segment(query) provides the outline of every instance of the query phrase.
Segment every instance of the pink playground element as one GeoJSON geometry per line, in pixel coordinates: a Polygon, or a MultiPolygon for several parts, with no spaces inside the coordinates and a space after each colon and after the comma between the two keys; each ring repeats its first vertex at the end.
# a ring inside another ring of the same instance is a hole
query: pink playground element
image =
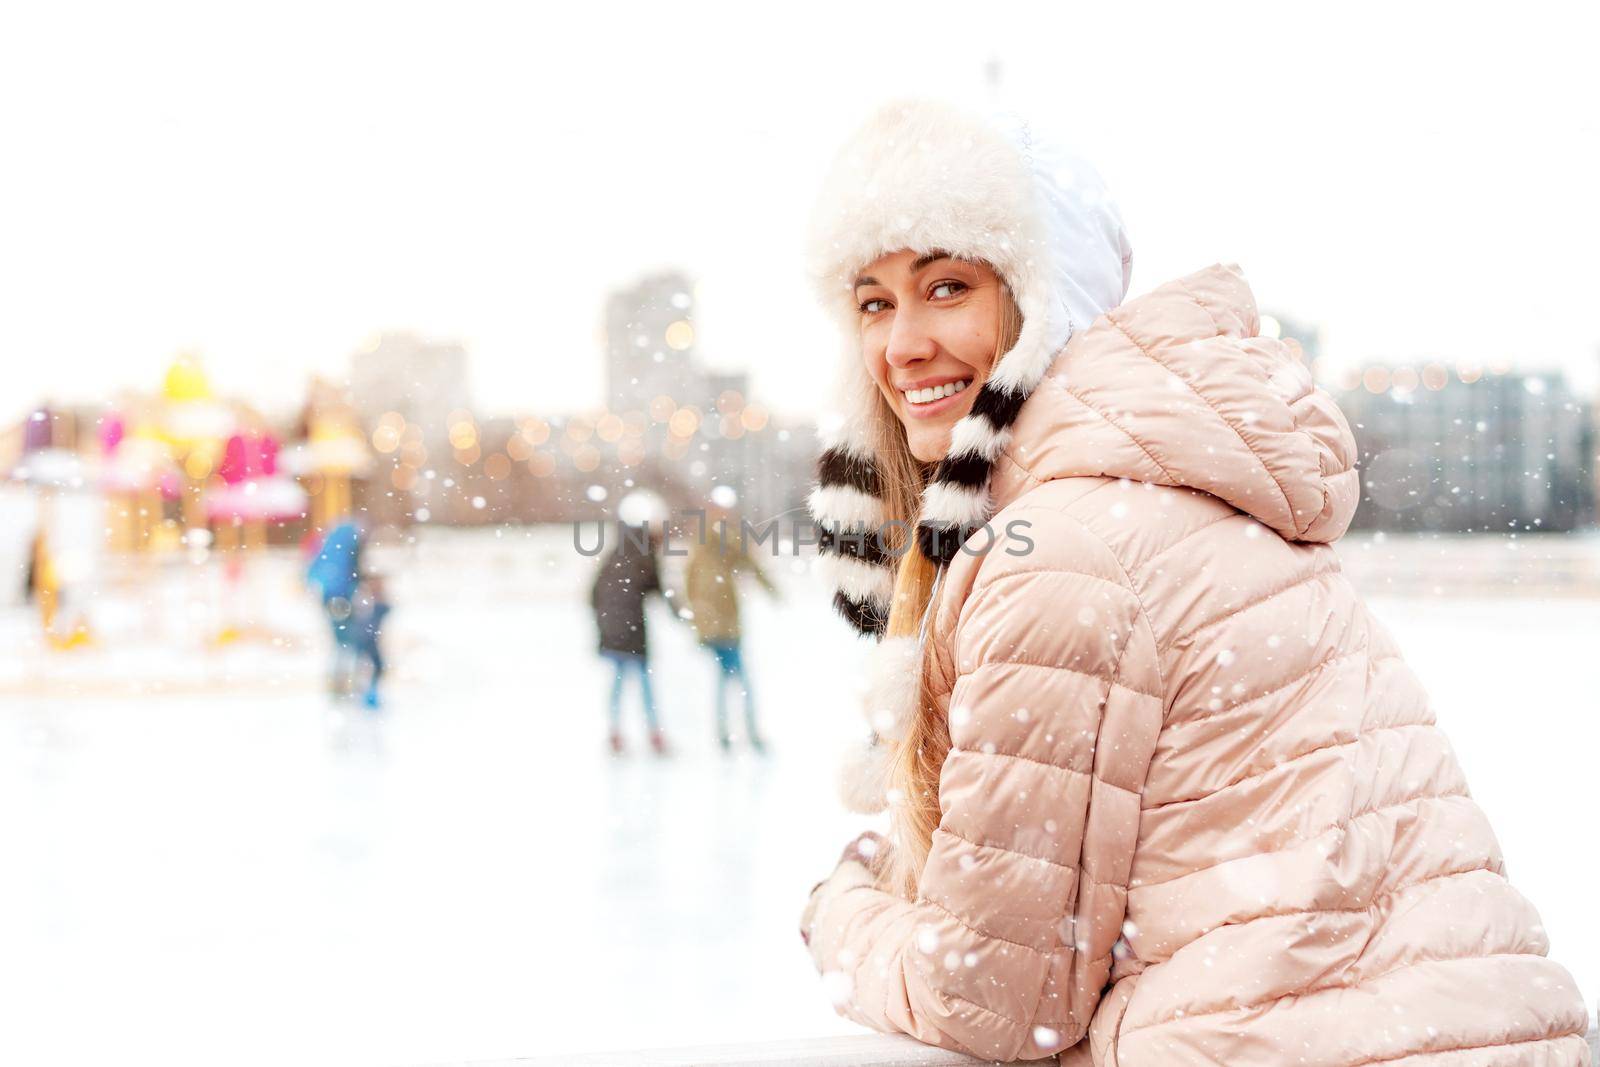
{"type": "Polygon", "coordinates": [[[222,485],[207,493],[206,508],[208,518],[213,521],[280,521],[304,516],[307,494],[293,479],[278,472],[277,461],[279,446],[275,436],[265,434],[234,434],[226,441],[218,471],[222,485]]]}

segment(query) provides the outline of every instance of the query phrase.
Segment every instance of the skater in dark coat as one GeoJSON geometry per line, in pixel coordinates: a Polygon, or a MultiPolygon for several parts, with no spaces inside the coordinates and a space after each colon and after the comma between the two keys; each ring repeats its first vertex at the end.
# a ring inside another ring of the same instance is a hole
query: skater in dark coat
{"type": "Polygon", "coordinates": [[[618,523],[614,530],[618,541],[604,558],[592,588],[590,601],[597,627],[599,653],[615,667],[609,701],[610,747],[618,755],[625,749],[621,731],[621,699],[625,679],[628,674],[637,674],[652,748],[658,754],[666,753],[666,742],[659,721],[651,684],[645,611],[646,597],[662,592],[655,551],[661,539],[660,532],[649,527],[618,523]]]}

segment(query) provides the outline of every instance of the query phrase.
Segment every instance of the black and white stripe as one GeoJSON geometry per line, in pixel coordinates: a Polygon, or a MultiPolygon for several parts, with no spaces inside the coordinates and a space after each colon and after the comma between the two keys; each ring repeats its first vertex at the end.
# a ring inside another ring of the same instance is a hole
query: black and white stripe
{"type": "Polygon", "coordinates": [[[981,386],[970,412],[953,426],[949,452],[939,463],[924,490],[917,532],[917,544],[924,556],[940,565],[948,564],[963,543],[991,517],[987,486],[992,466],[1010,439],[1010,428],[1025,401],[1044,374],[1042,369],[1029,381],[1020,382],[996,376],[981,386]]]}
{"type": "Polygon", "coordinates": [[[840,443],[825,449],[818,465],[818,482],[807,502],[818,532],[819,555],[835,586],[834,607],[861,634],[881,635],[886,625],[892,592],[895,561],[885,549],[880,537],[885,514],[882,496],[882,479],[875,460],[840,443]]]}
{"type": "MultiPolygon", "coordinates": [[[[884,544],[882,478],[875,460],[838,443],[825,449],[818,464],[818,481],[807,502],[818,530],[819,552],[835,584],[834,607],[859,633],[881,636],[887,623],[897,561],[884,544]]],[[[919,552],[939,566],[948,564],[963,543],[990,519],[988,483],[993,465],[1010,439],[1010,427],[1043,374],[1042,365],[1032,374],[996,373],[978,391],[971,411],[953,426],[949,453],[937,466],[923,493],[915,539],[919,552]]]]}

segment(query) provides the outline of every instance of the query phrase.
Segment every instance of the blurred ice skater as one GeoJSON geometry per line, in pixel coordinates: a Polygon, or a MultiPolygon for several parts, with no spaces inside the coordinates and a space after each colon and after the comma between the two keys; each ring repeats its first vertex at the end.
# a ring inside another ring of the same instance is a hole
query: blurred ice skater
{"type": "Polygon", "coordinates": [[[765,751],[765,742],[758,728],[753,690],[743,661],[737,580],[743,574],[757,581],[770,597],[778,598],[778,590],[748,552],[741,530],[729,530],[729,513],[719,508],[709,513],[712,520],[706,534],[691,545],[685,571],[685,597],[700,643],[712,653],[717,665],[715,708],[717,739],[724,751],[731,747],[728,725],[728,690],[736,681],[742,697],[748,744],[759,753],[765,751]]]}
{"type": "Polygon", "coordinates": [[[363,661],[368,666],[367,684],[362,699],[367,708],[378,709],[381,703],[379,687],[385,664],[381,649],[381,634],[384,621],[391,610],[383,575],[376,570],[366,570],[353,597],[350,621],[345,630],[356,662],[356,670],[363,661]]]}
{"type": "Polygon", "coordinates": [[[656,495],[642,491],[628,494],[619,504],[617,526],[611,533],[617,540],[601,564],[589,597],[598,632],[599,653],[613,665],[614,673],[609,699],[609,744],[614,754],[626,751],[621,730],[621,701],[626,676],[637,675],[651,747],[659,755],[667,755],[666,739],[660,723],[651,681],[645,611],[647,596],[663,592],[655,553],[662,542],[666,508],[656,495]]]}
{"type": "Polygon", "coordinates": [[[348,695],[352,690],[357,651],[354,639],[354,602],[362,571],[361,558],[363,532],[356,522],[347,519],[331,527],[319,541],[307,543],[311,560],[307,570],[307,582],[318,589],[334,642],[329,678],[330,694],[336,697],[348,695]]]}

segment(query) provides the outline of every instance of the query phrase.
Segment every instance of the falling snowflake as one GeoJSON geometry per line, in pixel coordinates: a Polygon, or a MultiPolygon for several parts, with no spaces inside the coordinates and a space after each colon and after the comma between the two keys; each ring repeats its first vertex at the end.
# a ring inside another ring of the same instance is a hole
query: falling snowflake
{"type": "Polygon", "coordinates": [[[823,971],[821,976],[823,987],[831,1003],[837,1008],[849,1004],[852,990],[852,982],[849,974],[843,971],[835,970],[823,971]]]}

